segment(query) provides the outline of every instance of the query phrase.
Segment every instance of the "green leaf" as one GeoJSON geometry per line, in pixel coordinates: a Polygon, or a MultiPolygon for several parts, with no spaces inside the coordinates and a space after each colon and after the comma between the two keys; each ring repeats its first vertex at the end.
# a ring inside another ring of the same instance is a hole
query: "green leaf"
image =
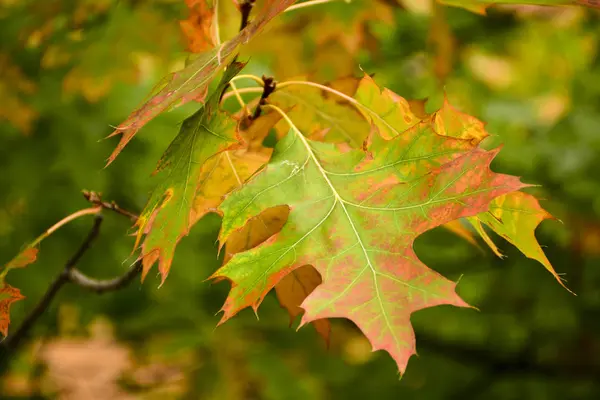
{"type": "MultiPolygon", "coordinates": [[[[314,265],[324,281],[301,305],[305,310],[303,323],[325,318],[345,317],[353,321],[368,337],[375,350],[384,349],[390,353],[403,374],[410,356],[415,353],[415,340],[409,317],[416,310],[443,304],[468,306],[455,292],[455,283],[443,277],[420,262],[413,250],[414,240],[422,233],[448,222],[485,211],[494,198],[525,186],[515,177],[493,173],[488,166],[499,150],[487,151],[473,147],[470,140],[458,139],[436,133],[431,119],[420,121],[408,120],[405,100],[388,91],[377,88],[362,98],[374,124],[365,151],[339,149],[336,145],[308,140],[290,120],[291,130],[276,146],[272,159],[262,171],[224,201],[220,208],[224,216],[219,240],[224,243],[231,234],[245,225],[251,218],[272,207],[288,205],[290,212],[287,222],[281,231],[256,248],[237,254],[212,277],[218,279],[229,279],[232,283],[231,291],[223,307],[222,323],[245,307],[251,306],[256,310],[267,293],[287,274],[304,265],[314,265]],[[378,126],[384,127],[386,136],[399,132],[388,140],[381,136],[378,126]],[[381,109],[385,114],[372,114],[381,109]]],[[[363,84],[373,85],[366,76],[363,84]]]]}
{"type": "Polygon", "coordinates": [[[232,39],[209,51],[202,53],[183,69],[172,74],[163,80],[149,100],[136,110],[122,123],[116,129],[109,137],[121,135],[119,143],[108,159],[108,164],[112,163],[117,156],[127,144],[144,125],[161,113],[194,100],[204,102],[208,86],[222,69],[228,64],[240,47],[248,42],[263,29],[266,24],[295,2],[297,0],[267,0],[263,7],[249,25],[232,39]]]}
{"type": "Polygon", "coordinates": [[[242,63],[234,63],[225,72],[220,84],[206,103],[195,113],[184,121],[179,133],[166,150],[158,164],[156,173],[162,179],[152,193],[149,200],[137,221],[139,242],[142,235],[146,234],[142,247],[143,269],[143,280],[155,261],[159,260],[159,269],[164,283],[169,271],[176,246],[183,236],[187,235],[191,226],[197,219],[192,216],[196,196],[203,166],[210,157],[234,147],[239,143],[236,131],[236,121],[218,109],[221,94],[230,79],[244,67],[242,63]]]}

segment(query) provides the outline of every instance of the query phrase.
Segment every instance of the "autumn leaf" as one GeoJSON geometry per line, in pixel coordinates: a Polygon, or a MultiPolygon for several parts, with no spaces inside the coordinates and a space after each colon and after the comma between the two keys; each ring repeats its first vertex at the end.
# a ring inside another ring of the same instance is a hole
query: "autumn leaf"
{"type": "Polygon", "coordinates": [[[262,8],[247,27],[230,40],[218,47],[200,54],[183,69],[176,72],[165,78],[157,88],[149,100],[136,110],[121,124],[115,130],[109,137],[120,135],[120,140],[108,160],[107,165],[113,162],[117,156],[127,144],[144,125],[161,113],[174,107],[179,106],[194,100],[204,102],[208,86],[219,72],[224,69],[240,47],[248,42],[263,29],[266,24],[295,2],[295,0],[267,0],[262,8]]]}
{"type": "MultiPolygon", "coordinates": [[[[259,215],[252,218],[240,229],[232,232],[225,245],[225,257],[223,263],[224,265],[236,254],[256,247],[280,231],[287,220],[290,211],[286,205],[267,209],[259,215]]],[[[305,311],[300,306],[305,299],[322,281],[319,273],[312,266],[308,265],[295,270],[280,281],[275,287],[278,300],[283,308],[287,310],[290,317],[290,324],[305,311]]],[[[312,322],[316,330],[328,345],[331,328],[328,320],[323,319],[312,322]]],[[[275,112],[269,115],[280,115],[275,112]]]]}
{"type": "Polygon", "coordinates": [[[194,204],[198,188],[201,183],[202,169],[207,160],[219,153],[232,148],[239,144],[235,121],[224,113],[218,110],[221,93],[231,78],[237,74],[244,66],[240,63],[234,63],[225,72],[219,85],[206,103],[195,113],[184,121],[178,134],[160,159],[155,173],[161,180],[152,193],[149,200],[137,221],[138,233],[136,244],[140,242],[142,234],[146,234],[142,246],[142,252],[140,256],[143,260],[143,280],[155,261],[159,260],[159,269],[163,283],[168,274],[176,245],[189,231],[195,220],[194,204]]]}
{"type": "Polygon", "coordinates": [[[37,116],[37,112],[28,103],[24,101],[24,97],[33,94],[36,90],[36,85],[26,77],[19,67],[12,62],[8,54],[0,53],[0,95],[3,99],[3,104],[0,110],[0,121],[5,120],[9,122],[25,134],[29,134],[33,123],[37,116]]]}
{"type": "Polygon", "coordinates": [[[545,219],[554,219],[554,217],[542,208],[536,198],[526,193],[520,192],[515,192],[498,197],[491,202],[488,211],[469,218],[470,221],[486,242],[497,255],[502,256],[498,249],[482,227],[481,223],[486,225],[499,235],[515,246],[526,256],[540,262],[564,288],[565,285],[561,277],[557,274],[538,243],[535,236],[535,231],[538,225],[545,219]]]}
{"type": "Polygon", "coordinates": [[[0,331],[4,336],[8,336],[8,329],[10,322],[10,306],[15,302],[26,298],[21,294],[20,290],[11,286],[5,282],[5,278],[9,271],[13,269],[25,267],[35,261],[37,257],[38,249],[31,246],[29,246],[20,253],[4,266],[0,268],[0,331]]]}
{"type": "MultiPolygon", "coordinates": [[[[299,316],[303,314],[305,310],[300,307],[305,300],[322,282],[321,276],[318,271],[308,264],[295,269],[281,279],[275,287],[276,294],[281,306],[287,310],[290,316],[290,324],[299,316]]],[[[317,332],[325,341],[328,346],[329,344],[331,329],[331,325],[328,319],[319,319],[311,321],[317,332]]]]}
{"type": "Polygon", "coordinates": [[[386,88],[382,91],[372,78],[365,74],[355,94],[356,100],[364,106],[359,108],[367,120],[372,119],[372,123],[378,130],[380,135],[384,138],[388,139],[396,136],[419,123],[422,120],[412,113],[409,102],[386,88]]]}
{"type": "Polygon", "coordinates": [[[263,146],[262,143],[273,127],[282,118],[276,113],[269,113],[258,118],[246,129],[242,129],[238,123],[238,133],[242,143],[236,149],[220,153],[219,155],[208,160],[202,168],[197,191],[192,210],[192,224],[210,212],[215,212],[225,196],[242,184],[261,167],[267,163],[273,150],[263,146]]]}
{"type": "Polygon", "coordinates": [[[479,248],[479,246],[472,231],[466,228],[459,220],[455,220],[447,223],[443,225],[443,227],[458,236],[462,238],[473,245],[479,248]]]}
{"type": "MultiPolygon", "coordinates": [[[[298,128],[310,135],[324,136],[323,140],[333,142],[344,142],[355,148],[360,148],[368,133],[369,126],[365,119],[352,105],[328,92],[304,86],[290,86],[282,90],[276,91],[269,98],[270,102],[284,109],[290,109],[289,115],[297,124],[298,128]]],[[[343,87],[342,93],[353,97],[358,87],[358,79],[350,78],[342,78],[331,83],[331,87],[343,87]]],[[[288,128],[283,120],[281,125],[282,135],[286,133],[288,128]]]]}
{"type": "Polygon", "coordinates": [[[356,94],[372,117],[373,127],[365,150],[340,151],[336,145],[306,139],[290,119],[291,130],[277,145],[269,164],[242,187],[227,197],[220,207],[224,215],[220,236],[222,242],[254,216],[271,207],[287,205],[291,211],[283,229],[258,247],[235,255],[228,263],[214,274],[213,278],[231,280],[232,288],[223,308],[221,324],[247,305],[257,309],[265,295],[289,273],[304,265],[313,265],[324,281],[303,301],[303,324],[319,319],[342,317],[352,320],[368,337],[375,350],[383,349],[390,352],[402,374],[410,357],[415,351],[415,340],[409,317],[416,310],[443,304],[468,306],[455,292],[455,284],[422,264],[412,249],[414,240],[421,234],[445,223],[486,211],[494,198],[526,186],[515,177],[493,173],[488,166],[499,150],[489,151],[473,147],[470,140],[452,138],[435,132],[430,121],[420,121],[411,114],[406,101],[388,90],[381,91],[368,76],[360,84],[370,90],[356,94]]]}
{"type": "Polygon", "coordinates": [[[186,38],[188,45],[188,50],[193,53],[200,53],[212,49],[218,41],[213,24],[213,20],[215,16],[215,4],[210,0],[184,0],[190,12],[187,20],[180,21],[180,26],[183,33],[186,38]]]}

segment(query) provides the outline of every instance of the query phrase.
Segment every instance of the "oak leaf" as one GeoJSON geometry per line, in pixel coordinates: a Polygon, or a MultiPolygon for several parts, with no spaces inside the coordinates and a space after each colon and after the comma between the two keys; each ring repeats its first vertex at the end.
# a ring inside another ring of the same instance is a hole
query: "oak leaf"
{"type": "Polygon", "coordinates": [[[238,125],[238,134],[241,141],[237,149],[223,152],[218,156],[209,159],[202,168],[197,191],[192,210],[192,224],[210,212],[215,212],[225,196],[241,185],[261,167],[267,163],[273,150],[262,145],[263,141],[273,127],[281,118],[277,113],[271,113],[262,116],[253,121],[249,127],[242,129],[243,119],[238,125]]]}
{"type": "Polygon", "coordinates": [[[174,107],[179,106],[194,100],[204,102],[207,92],[208,85],[212,82],[218,73],[228,64],[240,47],[248,42],[263,29],[266,24],[295,2],[295,0],[267,0],[262,8],[247,27],[230,40],[218,47],[200,54],[184,68],[165,78],[156,89],[149,100],[136,110],[122,123],[114,131],[109,137],[120,135],[120,141],[108,159],[107,165],[113,162],[116,157],[141,128],[147,123],[161,113],[174,107]]]}
{"type": "Polygon", "coordinates": [[[184,121],[178,134],[169,146],[158,163],[155,173],[161,180],[152,193],[148,202],[136,223],[138,230],[136,247],[145,233],[140,257],[143,261],[142,279],[144,279],[154,262],[159,260],[159,270],[163,283],[168,274],[176,245],[189,231],[195,220],[194,203],[198,188],[201,183],[203,165],[213,156],[238,145],[239,139],[236,134],[236,121],[218,109],[221,93],[231,78],[243,68],[243,63],[234,63],[226,70],[220,83],[207,102],[195,113],[184,121]]]}
{"type": "MultiPolygon", "coordinates": [[[[300,307],[305,300],[322,282],[321,276],[318,271],[309,265],[305,265],[294,270],[280,280],[275,287],[276,294],[280,304],[287,310],[290,316],[290,325],[299,316],[303,314],[305,310],[300,307]]],[[[331,325],[328,319],[318,319],[311,322],[317,332],[325,341],[328,346],[329,344],[331,329],[331,325]]]]}
{"type": "MultiPolygon", "coordinates": [[[[323,140],[333,142],[344,142],[355,148],[360,148],[368,133],[369,125],[357,109],[346,101],[323,90],[298,85],[286,87],[273,93],[269,98],[270,102],[284,109],[290,108],[289,116],[296,122],[299,129],[308,134],[323,136],[323,140]]],[[[349,77],[339,79],[330,83],[331,88],[342,88],[337,90],[349,96],[354,96],[358,85],[359,79],[349,77]]],[[[283,120],[279,125],[282,137],[286,132],[288,128],[283,120]]]]}
{"type": "MultiPolygon", "coordinates": [[[[256,247],[280,231],[287,220],[289,209],[285,205],[267,209],[259,215],[251,219],[240,229],[232,232],[225,245],[225,257],[223,263],[224,265],[236,254],[256,247]]],[[[300,315],[304,312],[300,306],[305,299],[322,281],[319,273],[312,266],[308,265],[293,271],[282,279],[275,287],[276,295],[281,306],[287,310],[290,317],[290,325],[300,315]]],[[[312,322],[315,329],[328,345],[331,328],[328,320],[324,319],[312,322]]],[[[270,113],[276,115],[277,113],[270,113]]]]}
{"type": "Polygon", "coordinates": [[[324,280],[303,302],[303,324],[319,319],[341,317],[349,318],[366,334],[375,350],[384,349],[390,353],[402,374],[410,357],[415,351],[415,338],[410,323],[411,312],[441,304],[468,306],[455,292],[456,284],[433,271],[420,262],[413,250],[413,242],[421,234],[445,223],[486,211],[494,198],[524,187],[518,178],[491,172],[489,165],[499,150],[488,151],[473,147],[470,139],[458,139],[436,133],[431,120],[420,121],[409,111],[407,101],[387,90],[382,91],[366,76],[357,95],[372,121],[372,130],[364,150],[340,151],[336,145],[308,140],[292,123],[290,131],[277,145],[270,163],[243,186],[227,197],[220,207],[224,216],[220,236],[222,243],[255,216],[271,207],[287,205],[291,211],[283,229],[258,247],[235,255],[228,263],[214,274],[213,278],[231,280],[232,288],[223,308],[222,323],[249,305],[256,311],[265,295],[289,273],[304,265],[313,265],[324,280]]]}

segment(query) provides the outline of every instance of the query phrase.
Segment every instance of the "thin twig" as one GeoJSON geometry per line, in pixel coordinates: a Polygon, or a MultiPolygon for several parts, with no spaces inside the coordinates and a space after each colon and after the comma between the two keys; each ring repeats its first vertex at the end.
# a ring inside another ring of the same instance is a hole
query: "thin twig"
{"type": "Polygon", "coordinates": [[[119,277],[107,280],[98,280],[88,277],[77,269],[76,266],[84,255],[91,247],[93,242],[99,234],[103,218],[99,212],[103,209],[111,210],[136,222],[138,218],[135,214],[123,209],[113,202],[106,202],[102,200],[100,194],[94,192],[84,191],[84,197],[96,207],[80,211],[64,219],[53,227],[55,231],[57,225],[61,226],[65,223],[80,216],[95,213],[94,223],[88,235],[72,257],[68,260],[60,274],[54,280],[33,310],[29,313],[14,333],[6,338],[0,345],[4,351],[2,357],[14,351],[28,334],[35,323],[48,308],[60,290],[66,283],[70,282],[88,290],[98,293],[118,290],[130,283],[142,270],[142,260],[137,261],[126,273],[119,277]]]}
{"type": "Polygon", "coordinates": [[[54,280],[42,298],[21,324],[14,334],[7,337],[2,343],[3,347],[9,351],[14,351],[20,343],[28,334],[32,327],[39,318],[48,308],[63,285],[69,281],[69,273],[75,266],[90,247],[92,243],[98,235],[102,221],[102,217],[99,213],[94,219],[94,223],[88,235],[76,252],[67,262],[63,270],[54,280]]]}
{"type": "Polygon", "coordinates": [[[112,279],[100,280],[89,277],[75,268],[71,270],[68,277],[69,281],[87,290],[100,294],[111,291],[115,291],[124,287],[130,283],[135,277],[139,275],[142,270],[142,260],[137,260],[126,273],[121,276],[112,279]]]}
{"type": "MultiPolygon", "coordinates": [[[[288,12],[316,5],[328,3],[336,1],[341,1],[339,0],[312,0],[301,3],[295,4],[287,8],[284,12],[288,12]]],[[[343,1],[348,4],[352,1],[350,0],[343,0],[343,1]]]]}
{"type": "MultiPolygon", "coordinates": [[[[237,94],[256,93],[256,94],[261,93],[262,93],[263,89],[258,87],[254,87],[250,88],[241,88],[237,89],[237,94]]],[[[236,96],[236,93],[232,90],[225,93],[222,98],[223,101],[233,97],[236,96]]]]}
{"type": "Polygon", "coordinates": [[[137,215],[126,210],[117,205],[114,201],[110,202],[103,201],[101,197],[101,193],[90,191],[84,190],[83,195],[88,201],[98,207],[100,207],[103,209],[110,210],[127,217],[135,223],[138,219],[138,215],[137,215]]]}
{"type": "Polygon", "coordinates": [[[83,216],[93,214],[97,214],[101,211],[101,207],[97,206],[96,207],[88,208],[80,210],[62,219],[56,223],[42,234],[35,239],[28,247],[34,247],[38,245],[41,241],[49,236],[63,226],[74,220],[83,216]]]}

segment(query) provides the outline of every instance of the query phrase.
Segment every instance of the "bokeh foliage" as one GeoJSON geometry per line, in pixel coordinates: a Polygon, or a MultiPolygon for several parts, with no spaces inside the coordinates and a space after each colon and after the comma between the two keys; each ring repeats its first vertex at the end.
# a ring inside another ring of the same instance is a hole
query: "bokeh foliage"
{"type": "MultiPolygon", "coordinates": [[[[216,330],[217,312],[227,293],[227,283],[213,285],[203,281],[221,264],[215,243],[220,221],[216,215],[206,216],[178,246],[168,281],[158,290],[159,277],[149,276],[144,285],[136,281],[126,289],[100,297],[68,286],[35,328],[32,344],[15,356],[2,372],[0,394],[17,398],[55,398],[59,389],[48,350],[63,342],[92,335],[88,328],[101,315],[130,361],[119,373],[118,390],[141,398],[318,399],[410,398],[415,399],[488,398],[576,399],[597,397],[600,389],[600,263],[600,78],[600,13],[575,7],[548,8],[524,6],[490,8],[486,17],[461,10],[406,0],[404,9],[388,1],[355,0],[348,4],[341,1],[284,14],[241,55],[252,56],[245,71],[284,79],[304,74],[322,82],[362,70],[375,74],[379,83],[410,99],[430,99],[426,107],[434,109],[446,95],[463,110],[487,122],[493,143],[506,146],[495,162],[496,169],[524,177],[523,181],[542,185],[532,190],[561,222],[543,222],[537,235],[552,263],[578,297],[568,294],[538,265],[495,237],[507,258],[502,260],[441,229],[418,239],[416,251],[423,261],[449,278],[460,279],[458,291],[476,310],[440,307],[415,313],[412,320],[417,332],[419,357],[412,358],[406,375],[399,382],[392,361],[381,352],[373,353],[359,331],[346,321],[334,321],[329,351],[311,328],[289,329],[287,314],[270,294],[259,310],[260,322],[249,309],[216,330]]],[[[135,212],[142,209],[154,184],[149,174],[184,119],[196,109],[192,103],[162,115],[142,130],[110,168],[102,169],[115,143],[103,138],[136,107],[164,74],[185,64],[185,46],[178,24],[188,13],[180,0],[47,0],[0,1],[0,252],[3,262],[58,219],[87,205],[79,190],[91,189],[135,212]]],[[[16,325],[34,305],[89,229],[91,221],[79,220],[43,243],[37,264],[11,272],[8,280],[28,297],[13,306],[13,320],[16,325]]],[[[92,276],[111,277],[122,273],[133,260],[129,221],[107,214],[100,239],[79,266],[92,276]]],[[[239,17],[230,2],[224,2],[221,36],[230,38],[238,29],[239,17]]],[[[110,352],[98,350],[89,357],[107,357],[110,352]]],[[[231,112],[237,108],[233,98],[224,104],[231,112]]]]}

